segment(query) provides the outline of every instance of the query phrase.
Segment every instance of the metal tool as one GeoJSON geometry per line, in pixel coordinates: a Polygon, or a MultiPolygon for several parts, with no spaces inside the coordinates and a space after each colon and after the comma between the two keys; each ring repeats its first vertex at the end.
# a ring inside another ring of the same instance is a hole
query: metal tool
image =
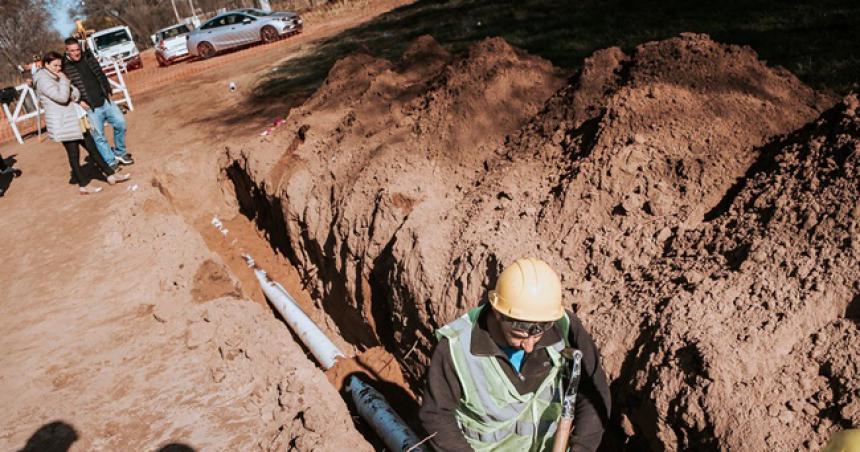
{"type": "Polygon", "coordinates": [[[554,439],[552,452],[565,452],[573,424],[574,418],[577,391],[581,373],[581,364],[582,352],[572,347],[567,347],[561,351],[561,355],[566,364],[563,368],[561,381],[562,389],[562,409],[554,439]],[[566,388],[564,383],[566,380],[567,383],[566,388]]]}

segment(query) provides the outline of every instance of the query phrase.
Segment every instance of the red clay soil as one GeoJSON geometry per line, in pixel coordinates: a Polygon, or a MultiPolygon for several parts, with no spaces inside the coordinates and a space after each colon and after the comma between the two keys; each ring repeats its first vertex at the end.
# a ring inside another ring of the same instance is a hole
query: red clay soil
{"type": "Polygon", "coordinates": [[[373,450],[358,432],[341,396],[266,304],[240,253],[247,250],[292,292],[313,317],[320,318],[299,277],[242,216],[237,216],[235,195],[225,198],[220,179],[223,135],[242,140],[259,135],[260,127],[272,119],[256,117],[214,129],[204,118],[230,111],[242,103],[253,82],[271,71],[271,66],[302,51],[298,46],[335,34],[404,2],[389,0],[364,3],[359,12],[344,5],[344,15],[307,28],[302,35],[274,44],[216,57],[203,73],[170,79],[170,89],[137,89],[156,86],[166,80],[147,76],[185,71],[186,63],[135,75],[130,83],[136,110],[127,114],[129,146],[136,159],[130,183],[109,186],[100,179],[92,182],[104,192],[84,197],[69,182],[69,164],[59,143],[29,139],[25,145],[3,145],[3,157],[15,157],[24,175],[12,181],[0,202],[0,236],[5,238],[0,250],[0,407],[0,450],[111,450],[157,450],[179,444],[200,450],[373,450]],[[209,223],[214,213],[223,218],[231,232],[224,238],[209,223]],[[236,81],[240,90],[229,92],[228,81],[236,81]]]}
{"type": "Polygon", "coordinates": [[[860,425],[860,363],[857,359],[860,333],[860,113],[857,96],[849,97],[822,115],[817,121],[769,143],[734,190],[729,190],[713,221],[674,236],[663,256],[618,295],[634,304],[647,306],[637,350],[627,362],[630,381],[618,394],[636,425],[645,426],[653,415],[673,422],[656,425],[656,431],[643,432],[656,448],[689,449],[704,445],[737,450],[820,450],[834,429],[860,425]]]}
{"type": "Polygon", "coordinates": [[[463,57],[452,57],[429,38],[420,38],[398,62],[357,54],[339,60],[320,89],[270,137],[228,148],[228,173],[243,211],[257,222],[303,274],[317,278],[312,293],[346,340],[360,349],[382,345],[400,359],[410,383],[417,389],[434,342],[432,331],[481,301],[503,266],[523,255],[535,255],[548,261],[561,273],[566,296],[600,345],[615,396],[613,423],[619,429],[613,445],[678,450],[707,446],[755,451],[770,447],[812,447],[834,429],[857,423],[851,371],[842,359],[852,352],[825,352],[812,344],[851,344],[857,325],[840,318],[857,306],[856,221],[839,212],[856,212],[856,153],[825,144],[830,133],[849,150],[856,129],[830,110],[817,125],[807,126],[836,100],[809,88],[784,69],[767,67],[750,48],[717,44],[704,35],[684,34],[677,38],[640,45],[628,55],[616,48],[599,51],[587,60],[582,71],[566,81],[550,64],[493,38],[476,44],[463,57]],[[806,230],[788,220],[807,222],[799,187],[827,167],[827,180],[815,179],[816,214],[806,230]],[[819,160],[791,156],[814,145],[820,139],[819,160]],[[768,174],[785,189],[764,191],[768,174]],[[785,210],[783,227],[767,226],[785,210]],[[809,170],[788,170],[794,159],[809,170]]]}

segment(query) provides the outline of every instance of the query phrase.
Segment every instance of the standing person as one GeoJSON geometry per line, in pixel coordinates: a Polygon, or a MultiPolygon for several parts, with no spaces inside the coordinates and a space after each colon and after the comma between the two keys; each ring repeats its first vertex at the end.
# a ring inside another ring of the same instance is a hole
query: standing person
{"type": "Polygon", "coordinates": [[[609,389],[597,347],[576,316],[563,308],[560,280],[548,264],[534,257],[516,261],[502,272],[494,290],[489,292],[489,304],[482,304],[437,331],[439,342],[434,351],[429,369],[419,417],[428,433],[433,434],[432,444],[436,450],[451,451],[475,450],[536,451],[551,450],[561,408],[559,392],[561,361],[560,351],[568,345],[582,351],[581,375],[575,409],[574,427],[569,442],[572,452],[595,451],[599,445],[609,416],[610,398],[609,389]]]}
{"type": "Polygon", "coordinates": [[[84,146],[90,157],[107,177],[108,183],[112,185],[129,179],[129,174],[114,174],[114,170],[105,162],[99,154],[92,136],[86,131],[82,132],[78,111],[74,103],[81,97],[79,92],[61,70],[62,57],[59,53],[51,51],[43,57],[44,69],[37,71],[34,77],[34,87],[45,110],[46,124],[49,137],[53,140],[62,143],[67,153],[71,169],[78,184],[80,194],[89,194],[101,191],[101,187],[88,187],[89,179],[84,176],[80,166],[79,146],[84,146]]]}
{"type": "Polygon", "coordinates": [[[37,55],[33,55],[33,61],[30,65],[29,69],[31,74],[31,78],[35,76],[35,74],[38,70],[43,68],[43,63],[41,57],[37,55]]]}
{"type": "Polygon", "coordinates": [[[82,51],[79,43],[76,38],[65,39],[66,54],[62,64],[62,70],[69,78],[74,86],[80,91],[82,100],[80,104],[86,111],[91,124],[93,137],[104,160],[114,169],[118,164],[129,165],[134,163],[132,156],[127,152],[125,139],[126,131],[126,123],[123,115],[115,102],[111,100],[111,89],[110,84],[98,61],[90,50],[82,51]],[[112,148],[104,133],[104,122],[109,123],[113,129],[114,147],[112,148]]]}

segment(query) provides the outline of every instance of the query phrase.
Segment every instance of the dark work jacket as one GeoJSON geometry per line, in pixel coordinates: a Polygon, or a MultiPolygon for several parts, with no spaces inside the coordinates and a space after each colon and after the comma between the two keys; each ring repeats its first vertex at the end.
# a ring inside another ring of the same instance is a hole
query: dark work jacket
{"type": "Polygon", "coordinates": [[[91,75],[95,77],[101,90],[101,93],[88,92],[83,79],[85,75],[80,73],[77,65],[69,59],[68,55],[64,56],[63,61],[62,69],[73,85],[80,91],[82,100],[95,108],[98,104],[94,100],[99,93],[105,100],[110,100],[111,89],[110,84],[98,61],[91,51],[82,49],[81,60],[86,63],[86,68],[92,73],[86,75],[91,75]]]}
{"type": "MultiPolygon", "coordinates": [[[[570,442],[571,452],[591,452],[597,449],[608,421],[611,403],[609,388],[598,350],[592,339],[574,314],[568,310],[570,321],[568,343],[582,351],[582,371],[576,405],[574,427],[570,442]]],[[[461,388],[451,355],[448,340],[443,338],[436,346],[427,375],[419,417],[428,434],[435,434],[431,441],[435,451],[466,451],[471,450],[454,417],[454,413],[460,402],[461,388]]],[[[524,357],[519,374],[512,366],[506,355],[491,337],[487,327],[487,317],[492,310],[488,307],[482,311],[472,332],[471,353],[475,355],[486,355],[495,356],[510,381],[520,394],[536,391],[551,370],[551,360],[545,348],[561,340],[561,333],[556,325],[547,331],[536,345],[534,350],[524,357]]]]}

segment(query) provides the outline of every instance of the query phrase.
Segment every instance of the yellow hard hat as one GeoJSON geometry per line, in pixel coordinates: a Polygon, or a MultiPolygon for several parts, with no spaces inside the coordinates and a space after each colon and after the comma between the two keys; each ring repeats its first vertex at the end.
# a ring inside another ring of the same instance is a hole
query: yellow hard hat
{"type": "Polygon", "coordinates": [[[536,258],[526,258],[515,261],[500,274],[495,290],[489,292],[489,300],[492,307],[500,313],[513,319],[534,322],[545,322],[557,320],[563,316],[564,310],[561,301],[561,284],[558,276],[546,262],[536,258]]]}
{"type": "Polygon", "coordinates": [[[860,452],[860,429],[850,429],[848,430],[840,431],[833,434],[830,440],[822,450],[822,452],[860,452]]]}

